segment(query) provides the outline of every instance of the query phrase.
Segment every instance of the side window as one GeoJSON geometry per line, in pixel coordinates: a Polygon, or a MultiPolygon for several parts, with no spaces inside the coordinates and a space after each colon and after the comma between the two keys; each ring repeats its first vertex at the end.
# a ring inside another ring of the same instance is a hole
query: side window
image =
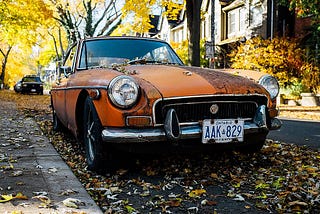
{"type": "Polygon", "coordinates": [[[67,59],[66,60],[64,65],[69,67],[72,68],[73,68],[74,64],[73,66],[74,61],[73,59],[75,58],[76,54],[76,50],[77,46],[74,46],[70,51],[70,52],[67,59]]]}

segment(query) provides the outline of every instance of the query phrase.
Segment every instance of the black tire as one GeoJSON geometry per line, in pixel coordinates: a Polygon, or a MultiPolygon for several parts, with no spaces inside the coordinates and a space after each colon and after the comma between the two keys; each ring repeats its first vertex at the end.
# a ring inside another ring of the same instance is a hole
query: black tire
{"type": "Polygon", "coordinates": [[[53,124],[53,130],[56,131],[61,131],[65,128],[64,127],[62,123],[58,117],[57,117],[54,107],[53,109],[53,105],[52,104],[52,108],[53,124]]]}
{"type": "Polygon", "coordinates": [[[86,97],[84,108],[83,123],[83,129],[84,127],[83,135],[86,157],[89,170],[100,172],[111,171],[112,167],[110,152],[105,150],[107,146],[103,145],[101,133],[103,128],[97,114],[96,110],[90,97],[86,97]]]}

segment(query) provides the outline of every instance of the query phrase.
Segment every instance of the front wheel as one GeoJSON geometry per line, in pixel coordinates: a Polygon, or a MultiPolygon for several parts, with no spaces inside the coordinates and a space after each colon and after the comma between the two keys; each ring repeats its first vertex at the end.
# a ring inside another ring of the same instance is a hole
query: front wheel
{"type": "Polygon", "coordinates": [[[84,131],[84,140],[86,157],[89,170],[95,171],[99,171],[104,170],[103,167],[109,166],[110,169],[110,157],[109,152],[104,151],[105,149],[103,145],[101,133],[103,128],[97,114],[96,110],[90,97],[87,97],[85,101],[84,112],[83,117],[84,127],[83,125],[84,131]]]}

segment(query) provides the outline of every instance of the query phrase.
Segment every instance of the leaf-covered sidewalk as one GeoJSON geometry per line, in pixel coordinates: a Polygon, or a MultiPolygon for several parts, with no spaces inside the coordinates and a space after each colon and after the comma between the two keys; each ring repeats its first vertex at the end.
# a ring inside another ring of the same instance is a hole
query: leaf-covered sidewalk
{"type": "MultiPolygon", "coordinates": [[[[14,100],[18,103],[18,99],[11,100],[0,97],[0,197],[0,213],[22,213],[26,214],[45,213],[101,213],[99,209],[78,180],[63,161],[52,145],[43,134],[33,117],[17,110],[14,100]]],[[[24,104],[28,107],[33,107],[32,96],[24,104]]],[[[12,94],[8,94],[6,98],[10,98],[12,94]]]]}

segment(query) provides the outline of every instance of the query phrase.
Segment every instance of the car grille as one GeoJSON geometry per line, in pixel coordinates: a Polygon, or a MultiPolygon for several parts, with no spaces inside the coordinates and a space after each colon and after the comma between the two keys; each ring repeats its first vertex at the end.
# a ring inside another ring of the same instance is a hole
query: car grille
{"type": "Polygon", "coordinates": [[[41,87],[41,85],[39,84],[29,84],[31,83],[27,84],[25,82],[25,84],[24,88],[33,89],[40,89],[41,87]]]}
{"type": "Polygon", "coordinates": [[[165,119],[166,114],[169,109],[174,109],[176,112],[180,123],[190,123],[202,121],[204,119],[210,119],[253,118],[255,114],[256,110],[259,105],[267,105],[267,98],[263,96],[255,95],[253,96],[222,96],[200,97],[183,98],[175,99],[171,99],[161,100],[156,103],[154,109],[154,118],[156,124],[163,124],[165,119]],[[215,103],[219,108],[218,112],[215,114],[210,113],[210,107],[215,103]]]}

